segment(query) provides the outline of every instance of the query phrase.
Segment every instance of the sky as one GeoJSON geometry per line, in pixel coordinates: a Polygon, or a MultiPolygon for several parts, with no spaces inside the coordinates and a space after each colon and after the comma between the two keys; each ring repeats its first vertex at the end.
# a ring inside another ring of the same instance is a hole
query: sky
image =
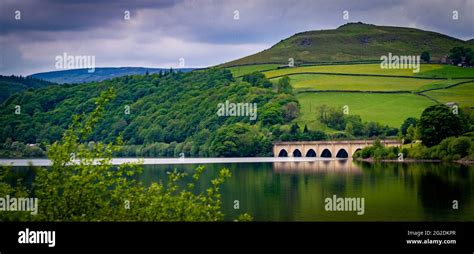
{"type": "Polygon", "coordinates": [[[126,66],[175,68],[182,67],[206,67],[237,59],[263,50],[296,33],[311,30],[332,29],[349,22],[361,22],[379,25],[402,26],[434,31],[465,40],[474,38],[474,0],[331,0],[321,1],[311,0],[109,0],[0,0],[0,75],[29,75],[34,73],[57,70],[57,57],[66,54],[72,56],[94,56],[96,67],[122,67],[126,66]],[[458,19],[453,19],[453,11],[457,11],[458,19]],[[344,11],[349,14],[348,19],[344,19],[344,11]]]}

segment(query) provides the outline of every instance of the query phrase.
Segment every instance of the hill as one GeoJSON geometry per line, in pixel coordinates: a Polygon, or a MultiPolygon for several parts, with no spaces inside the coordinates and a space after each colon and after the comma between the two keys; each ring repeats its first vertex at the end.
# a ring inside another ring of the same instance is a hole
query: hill
{"type": "Polygon", "coordinates": [[[44,87],[53,84],[53,83],[38,79],[30,77],[8,76],[4,76],[0,75],[0,103],[4,102],[7,99],[13,94],[20,92],[27,89],[44,87]]]}
{"type": "MultiPolygon", "coordinates": [[[[96,82],[114,78],[129,75],[143,75],[147,73],[151,74],[156,73],[169,71],[169,69],[159,68],[128,67],[109,67],[105,68],[95,68],[95,71],[91,73],[88,72],[88,69],[79,69],[56,71],[32,74],[31,77],[61,84],[66,83],[79,83],[96,82]]],[[[192,68],[182,68],[180,69],[176,69],[177,71],[186,72],[193,70],[192,68]]]]}
{"type": "Polygon", "coordinates": [[[462,46],[473,47],[473,40],[465,41],[434,32],[426,31],[410,28],[383,26],[379,26],[360,23],[348,23],[337,28],[337,29],[313,31],[298,33],[288,38],[281,41],[270,48],[258,53],[236,60],[223,64],[224,67],[239,65],[270,63],[288,64],[288,58],[293,58],[296,65],[306,63],[329,62],[341,62],[356,61],[379,60],[382,55],[386,55],[390,52],[395,55],[419,55],[424,51],[429,51],[431,55],[432,60],[437,61],[439,58],[448,54],[450,49],[456,46],[462,46]]]}

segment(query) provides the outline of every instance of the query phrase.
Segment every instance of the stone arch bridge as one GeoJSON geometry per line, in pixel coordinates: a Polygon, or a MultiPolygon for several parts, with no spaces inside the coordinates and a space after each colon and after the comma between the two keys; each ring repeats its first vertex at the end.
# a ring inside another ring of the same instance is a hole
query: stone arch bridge
{"type": "MultiPolygon", "coordinates": [[[[279,142],[275,142],[273,146],[273,152],[275,157],[315,157],[338,158],[352,158],[355,152],[373,144],[374,140],[339,140],[337,141],[301,141],[279,142]]],[[[384,146],[393,147],[400,147],[402,142],[395,140],[381,140],[381,142],[384,146]]]]}

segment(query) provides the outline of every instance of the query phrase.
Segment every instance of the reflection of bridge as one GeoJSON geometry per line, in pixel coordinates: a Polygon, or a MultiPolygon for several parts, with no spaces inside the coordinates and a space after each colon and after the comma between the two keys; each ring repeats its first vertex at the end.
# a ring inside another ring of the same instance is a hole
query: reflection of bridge
{"type": "MultiPolygon", "coordinates": [[[[279,142],[275,142],[273,148],[274,157],[328,157],[351,158],[355,152],[373,144],[373,140],[346,140],[342,141],[301,141],[279,142]]],[[[394,140],[381,140],[381,143],[385,146],[400,146],[401,142],[394,140]]]]}
{"type": "Polygon", "coordinates": [[[325,160],[320,160],[316,159],[313,161],[309,161],[301,162],[297,161],[291,162],[273,162],[273,170],[278,173],[293,174],[293,173],[298,174],[302,173],[305,174],[323,173],[328,172],[356,173],[357,174],[361,172],[360,168],[352,161],[346,160],[331,160],[333,159],[325,160]]]}

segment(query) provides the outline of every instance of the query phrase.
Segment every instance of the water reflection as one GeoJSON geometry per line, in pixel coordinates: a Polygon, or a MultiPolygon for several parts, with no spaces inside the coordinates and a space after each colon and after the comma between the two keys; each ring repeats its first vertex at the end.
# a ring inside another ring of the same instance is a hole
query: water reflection
{"type": "MultiPolygon", "coordinates": [[[[474,165],[469,166],[450,163],[378,163],[356,162],[348,160],[326,160],[328,161],[295,162],[237,163],[207,164],[201,180],[195,187],[199,190],[204,190],[209,187],[210,181],[216,177],[220,168],[228,168],[232,175],[221,188],[222,198],[222,208],[227,220],[233,220],[241,213],[248,212],[258,221],[474,221],[474,165]],[[324,199],[333,195],[340,197],[365,197],[365,214],[361,216],[348,212],[329,212],[324,210],[324,199]],[[241,209],[234,209],[234,200],[239,200],[241,209]],[[453,209],[453,200],[458,201],[458,209],[453,209]]],[[[144,165],[144,171],[137,179],[147,186],[153,182],[166,181],[167,176],[166,172],[176,169],[191,175],[198,164],[187,164],[183,165],[144,165]]],[[[13,183],[18,178],[25,178],[30,185],[35,175],[31,167],[14,168],[15,179],[6,179],[13,183]]]]}
{"type": "Polygon", "coordinates": [[[437,216],[437,214],[442,213],[451,218],[455,218],[456,217],[455,213],[469,212],[470,207],[472,208],[473,204],[469,202],[472,197],[472,192],[470,191],[473,187],[472,181],[472,173],[468,167],[457,164],[446,164],[444,171],[437,168],[431,167],[430,170],[421,175],[419,181],[419,190],[420,200],[428,218],[432,218],[437,216]]]}
{"type": "Polygon", "coordinates": [[[347,160],[327,160],[323,161],[297,162],[273,162],[273,169],[276,173],[295,174],[309,174],[316,173],[335,172],[339,172],[360,174],[361,172],[360,168],[355,164],[351,161],[347,160]]]}

